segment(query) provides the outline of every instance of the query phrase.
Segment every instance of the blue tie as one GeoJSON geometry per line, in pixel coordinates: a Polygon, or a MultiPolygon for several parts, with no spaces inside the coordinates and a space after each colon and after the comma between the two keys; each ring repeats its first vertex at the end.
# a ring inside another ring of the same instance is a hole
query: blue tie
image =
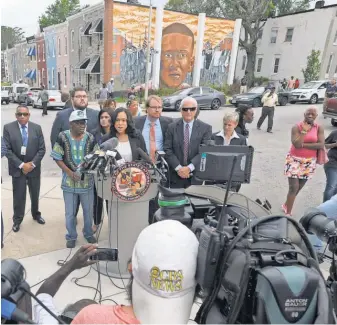
{"type": "Polygon", "coordinates": [[[22,142],[24,147],[27,147],[28,137],[26,127],[26,125],[22,125],[21,127],[22,131],[22,142]]]}

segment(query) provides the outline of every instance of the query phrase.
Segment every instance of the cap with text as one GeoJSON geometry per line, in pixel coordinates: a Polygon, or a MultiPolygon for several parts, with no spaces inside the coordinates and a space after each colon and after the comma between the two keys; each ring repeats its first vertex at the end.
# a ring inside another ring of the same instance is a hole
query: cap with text
{"type": "Polygon", "coordinates": [[[69,122],[84,120],[88,120],[88,119],[84,111],[80,110],[74,110],[71,114],[69,118],[69,122]]]}

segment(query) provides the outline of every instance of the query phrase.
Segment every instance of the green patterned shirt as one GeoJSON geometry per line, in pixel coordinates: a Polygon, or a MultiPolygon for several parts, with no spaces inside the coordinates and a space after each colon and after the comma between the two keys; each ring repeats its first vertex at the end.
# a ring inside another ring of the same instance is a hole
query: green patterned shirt
{"type": "MultiPolygon", "coordinates": [[[[99,149],[92,134],[86,132],[81,140],[77,140],[73,139],[69,129],[60,133],[51,153],[52,158],[57,161],[63,161],[68,168],[72,171],[75,172],[80,164],[84,161],[84,157],[95,150],[99,149]]],[[[62,174],[62,180],[61,187],[63,191],[75,193],[84,193],[93,187],[94,182],[93,175],[89,174],[84,174],[83,180],[75,181],[64,172],[62,174]]]]}

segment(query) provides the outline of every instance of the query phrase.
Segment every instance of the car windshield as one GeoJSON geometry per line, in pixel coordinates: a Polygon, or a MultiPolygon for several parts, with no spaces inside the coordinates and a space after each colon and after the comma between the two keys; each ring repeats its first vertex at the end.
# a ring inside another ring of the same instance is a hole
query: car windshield
{"type": "Polygon", "coordinates": [[[306,89],[311,89],[318,88],[321,84],[321,82],[310,82],[306,83],[299,88],[306,89]]]}
{"type": "Polygon", "coordinates": [[[178,95],[183,94],[189,90],[187,89],[182,89],[184,90],[180,90],[172,94],[173,95],[178,95]]]}
{"type": "Polygon", "coordinates": [[[50,90],[48,91],[49,95],[54,96],[59,96],[60,95],[60,91],[56,90],[50,90]]]}
{"type": "Polygon", "coordinates": [[[251,89],[250,88],[249,93],[262,93],[266,90],[265,89],[264,87],[255,87],[251,89]]]}

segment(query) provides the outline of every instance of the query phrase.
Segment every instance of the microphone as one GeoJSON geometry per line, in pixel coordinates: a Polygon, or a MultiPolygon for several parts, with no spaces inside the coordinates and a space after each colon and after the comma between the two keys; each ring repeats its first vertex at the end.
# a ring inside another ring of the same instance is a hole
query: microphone
{"type": "Polygon", "coordinates": [[[100,149],[104,151],[111,150],[115,149],[118,145],[119,144],[119,140],[115,137],[111,138],[104,142],[100,145],[100,149]]]}
{"type": "Polygon", "coordinates": [[[1,299],[1,317],[7,320],[12,320],[20,323],[29,324],[36,324],[29,317],[26,313],[19,309],[17,307],[15,304],[5,299],[1,299]]]}
{"type": "Polygon", "coordinates": [[[138,154],[142,157],[140,158],[145,161],[151,165],[161,176],[165,181],[167,180],[166,177],[157,167],[152,161],[150,157],[140,148],[138,146],[137,150],[138,154]]]}

